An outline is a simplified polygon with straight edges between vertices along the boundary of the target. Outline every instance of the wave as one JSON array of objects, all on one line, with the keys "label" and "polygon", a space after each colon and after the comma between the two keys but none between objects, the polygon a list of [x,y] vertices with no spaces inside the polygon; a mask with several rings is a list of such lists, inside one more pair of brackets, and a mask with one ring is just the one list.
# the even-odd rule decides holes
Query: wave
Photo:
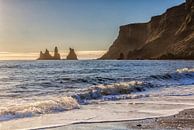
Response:
[{"label": "wave", "polygon": [[129,94],[136,92],[140,92],[145,91],[149,89],[162,87],[166,87],[176,85],[174,86],[181,85],[189,85],[194,84],[194,68],[188,69],[190,68],[184,68],[182,69],[176,69],[178,70],[174,73],[168,73],[160,75],[152,75],[147,78],[143,79],[140,81],[136,81],[136,80],[128,82],[112,83],[114,84],[105,85],[103,84],[88,88],[84,90],[80,93],[73,96],[79,103],[85,103],[85,101],[90,100],[96,99],[111,100],[130,99],[137,98],[141,98],[149,95],[139,95],[135,97]]},{"label": "wave", "polygon": [[99,76],[93,77],[88,77],[90,76],[86,77],[88,76],[84,77],[78,78],[80,77],[74,78],[76,77],[72,78],[69,77],[61,78],[56,79],[57,83],[59,80],[62,84],[63,82],[76,83],[81,83],[79,84],[83,83],[93,85],[103,84],[107,84],[109,83],[118,81],[119,79],[110,78],[104,77],[97,77]]},{"label": "wave", "polygon": [[11,120],[9,119],[20,118],[36,116],[42,114],[46,114],[58,112],[69,110],[76,109],[80,108],[79,103],[74,98],[70,97],[65,97],[58,99],[54,100],[50,100],[37,102],[27,105],[23,106],[14,106],[10,108],[0,110],[0,121]]},{"label": "wave", "polygon": [[[159,75],[152,75],[144,79],[140,80],[136,80],[127,82],[123,82],[108,84],[109,85],[103,84],[97,85],[87,88],[83,89],[83,88],[79,90],[79,93],[74,94],[69,97],[57,98],[58,99],[37,102],[23,106],[14,106],[11,108],[4,109],[0,109],[0,121],[8,120],[18,118],[30,117],[35,116],[42,114],[46,114],[60,112],[68,110],[76,109],[80,109],[80,105],[85,105],[89,103],[98,102],[98,100],[103,101],[111,100],[112,101],[116,100],[131,99],[135,99],[147,97],[151,96],[148,94],[135,94],[135,92],[140,92],[145,91],[149,89],[155,88],[162,87],[166,86],[166,81],[169,81],[170,85],[180,83],[179,86],[180,85],[184,82],[181,81],[186,81],[187,84],[193,84],[194,82],[194,69],[184,68],[183,69],[179,69],[174,73],[170,73]],[[176,82],[172,82],[172,80],[174,81]]]},{"label": "wave", "polygon": [[2,69],[6,68],[5,69],[9,68],[7,69],[12,69],[21,68],[21,66],[19,65],[1,65],[0,68]]},{"label": "wave", "polygon": [[[146,90],[147,89],[152,88],[157,86],[152,85],[152,84],[139,81],[131,81],[129,82],[124,82],[116,83],[108,85],[100,85],[93,87],[87,89],[83,91],[82,92],[75,95],[73,97],[78,100],[79,103],[87,103],[88,100],[101,99],[102,99],[108,96],[111,96],[112,99],[111,100],[114,98],[114,99],[118,99],[118,97],[115,96],[117,95],[125,95],[130,94],[134,92],[141,92]],[[122,96],[120,96],[119,99],[123,99]],[[125,96],[126,98],[128,97],[126,96]],[[107,97],[106,99],[108,99]]]},{"label": "wave", "polygon": [[65,111],[75,109],[79,109],[81,103],[81,105],[85,105],[97,99],[106,100],[113,100],[130,99],[146,97],[143,95],[130,95],[130,93],[135,92],[145,91],[146,88],[149,88],[154,87],[150,84],[149,84],[139,81],[131,81],[129,82],[124,82],[116,83],[108,85],[99,85],[94,87],[90,87],[86,89],[81,91],[80,93],[72,95],[71,97],[65,97],[57,99],[51,100],[41,101],[30,104],[29,104],[22,106],[12,106],[11,108],[1,109],[0,110],[0,121],[11,120],[11,119],[29,117],[37,116],[43,114],[47,114]]},{"label": "wave", "polygon": [[[194,77],[194,69],[182,68],[184,69],[177,69],[175,73],[168,73],[161,75],[152,75],[147,79],[152,78],[150,79],[161,80],[172,80],[176,81],[180,83],[180,82],[185,80],[187,81],[192,79],[193,81]],[[194,83],[194,81],[192,82],[193,83]],[[190,83],[191,83],[191,82],[187,82]]]},{"label": "wave", "polygon": [[183,68],[181,69],[177,69],[177,72],[180,73],[181,73],[194,72],[194,68]]}]

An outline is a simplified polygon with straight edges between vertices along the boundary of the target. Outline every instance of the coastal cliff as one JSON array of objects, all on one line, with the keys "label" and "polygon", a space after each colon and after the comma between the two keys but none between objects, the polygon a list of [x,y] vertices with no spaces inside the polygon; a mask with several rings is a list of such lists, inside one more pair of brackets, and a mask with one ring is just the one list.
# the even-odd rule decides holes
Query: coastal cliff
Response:
[{"label": "coastal cliff", "polygon": [[186,0],[186,2],[178,6],[173,7],[167,10],[164,14],[157,16],[152,17],[148,23],[141,23],[125,25],[120,27],[119,35],[107,52],[107,53],[103,55],[100,59],[194,59],[194,0]]}]

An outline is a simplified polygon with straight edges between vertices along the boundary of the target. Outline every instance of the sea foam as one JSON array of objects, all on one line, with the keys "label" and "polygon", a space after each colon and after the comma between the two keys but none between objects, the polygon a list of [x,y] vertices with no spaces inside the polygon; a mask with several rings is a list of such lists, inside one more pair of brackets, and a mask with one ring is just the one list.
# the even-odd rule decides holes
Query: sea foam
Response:
[{"label": "sea foam", "polygon": [[146,87],[147,88],[151,87],[151,85],[145,83],[140,81],[132,81],[128,82],[123,82],[106,85],[99,85],[92,87],[86,88],[88,89],[83,90],[79,93],[75,94],[70,97],[64,97],[51,100],[41,101],[36,102],[29,104],[28,104],[21,106],[13,106],[5,109],[1,109],[0,112],[0,121],[8,120],[18,118],[30,117],[37,116],[43,114],[47,114],[65,111],[80,108],[80,104],[85,104],[90,103],[90,100],[100,99],[103,100],[116,100],[137,98],[141,98],[144,96],[133,96],[129,95],[130,93],[135,92],[144,91]]},{"label": "sea foam", "polygon": [[180,73],[193,72],[194,72],[194,68],[183,68],[181,69],[177,69],[177,72]]},{"label": "sea foam", "polygon": [[46,114],[58,112],[68,110],[74,109],[78,109],[79,108],[79,104],[78,103],[74,98],[70,97],[64,97],[62,98],[53,100],[41,101],[33,103],[23,106],[15,106],[5,109],[0,110],[0,121],[13,119],[14,118],[18,118],[29,117],[36,116],[42,114]]}]

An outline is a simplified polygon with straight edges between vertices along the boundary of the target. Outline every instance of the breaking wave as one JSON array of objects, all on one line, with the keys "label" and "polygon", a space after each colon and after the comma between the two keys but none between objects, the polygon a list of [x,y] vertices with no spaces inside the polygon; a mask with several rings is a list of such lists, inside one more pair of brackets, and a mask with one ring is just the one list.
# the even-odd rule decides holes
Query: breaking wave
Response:
[{"label": "breaking wave", "polygon": [[[95,85],[97,86],[87,88],[83,90],[79,93],[72,96],[74,98],[80,103],[87,103],[88,100],[100,99],[103,100],[112,100],[129,99],[140,98],[145,97],[150,95],[143,95],[137,94],[139,95],[134,95],[135,92],[141,92],[145,91],[149,89],[163,87],[182,85],[189,85],[194,84],[194,68],[188,69],[190,68],[184,68],[182,69],[176,69],[178,70],[174,73],[168,73],[160,75],[152,75],[140,81],[135,81],[137,80],[127,82],[123,82],[115,83],[107,85],[102,84],[100,85]],[[134,93],[133,94],[133,95],[130,94]]]},{"label": "breaking wave", "polygon": [[[145,90],[150,88],[157,87],[149,83],[145,83],[140,81],[132,81],[128,82],[124,82],[116,83],[108,85],[100,85],[93,87],[90,88],[85,90],[80,93],[73,96],[76,99],[81,103],[85,103],[85,101],[95,99],[109,99],[104,97],[111,96],[111,100],[118,98],[115,96],[121,95],[125,95],[130,94],[134,92],[138,92],[145,91]],[[125,99],[128,97],[126,96],[124,97],[126,97]]]},{"label": "breaking wave", "polygon": [[35,103],[24,106],[13,106],[15,107],[0,110],[0,121],[8,120],[16,118],[20,118],[36,116],[42,114],[46,114],[58,112],[68,110],[74,109],[78,109],[79,108],[79,104],[78,103],[74,98],[70,97],[65,97],[58,99],[54,100],[50,100],[46,101],[35,102]]},{"label": "breaking wave", "polygon": [[180,73],[181,73],[194,72],[194,68],[183,68],[181,69],[177,69],[177,72]]},{"label": "breaking wave", "polygon": [[133,92],[139,92],[144,91],[148,88],[150,88],[154,87],[153,85],[146,83],[138,81],[132,81],[130,82],[126,82],[116,83],[108,85],[100,85],[93,87],[91,87],[81,91],[80,93],[72,95],[71,97],[64,97],[59,99],[43,101],[37,102],[23,106],[13,106],[12,108],[0,109],[0,121],[8,120],[16,118],[20,118],[37,116],[43,114],[47,114],[65,111],[67,110],[78,109],[80,108],[80,104],[85,105],[92,102],[92,100],[98,99],[105,100],[115,100],[128,99],[141,98],[144,96],[142,95],[129,95]]},{"label": "breaking wave", "polygon": [[[183,84],[185,83],[181,81],[186,81],[187,84],[193,84],[194,82],[194,69],[184,68],[183,69],[179,69],[174,73],[170,73],[159,75],[152,75],[146,78],[141,81],[135,81],[137,80],[127,82],[123,82],[108,84],[109,85],[102,84],[93,86],[88,88],[80,89],[79,92],[69,96],[70,97],[64,97],[51,100],[35,102],[36,103],[26,104],[22,106],[13,106],[9,108],[4,109],[0,109],[0,121],[10,120],[11,119],[28,117],[37,116],[43,114],[47,114],[65,111],[75,109],[79,109],[81,103],[81,105],[85,105],[94,101],[102,100],[102,101],[130,99],[134,99],[147,97],[151,95],[147,94],[135,94],[135,92],[140,92],[145,91],[149,89],[160,87],[162,87],[165,85],[156,81],[161,81],[165,83],[169,80],[169,83],[177,85],[176,83],[180,83],[179,85]],[[172,82],[172,80],[174,81],[176,82]]]},{"label": "breaking wave", "polygon": [[[177,69],[175,73],[168,73],[161,75],[154,75],[150,76],[151,79],[160,80],[164,80],[162,81],[167,80],[165,81],[173,80],[178,82],[181,83],[181,81],[187,80],[185,81],[192,80],[194,79],[194,69],[182,68],[184,69]],[[190,82],[189,82],[187,83],[192,83]],[[194,84],[194,81],[193,82]]]}]

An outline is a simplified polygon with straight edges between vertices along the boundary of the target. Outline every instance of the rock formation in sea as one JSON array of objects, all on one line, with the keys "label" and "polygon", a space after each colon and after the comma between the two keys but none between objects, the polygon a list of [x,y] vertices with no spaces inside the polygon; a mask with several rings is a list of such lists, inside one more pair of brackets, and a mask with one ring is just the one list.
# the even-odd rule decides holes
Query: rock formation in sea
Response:
[{"label": "rock formation in sea", "polygon": [[58,51],[58,48],[56,47],[55,46],[53,59],[56,60],[60,60],[61,59],[60,55]]},{"label": "rock formation in sea", "polygon": [[77,56],[74,50],[75,49],[69,48],[69,54],[68,54],[66,59],[69,60],[78,60]]},{"label": "rock formation in sea", "polygon": [[41,50],[39,58],[36,60],[60,60],[60,58],[61,60],[60,55],[58,51],[58,48],[56,47],[55,46],[54,55],[53,57],[48,50],[47,48],[45,51],[45,52],[44,54]]},{"label": "rock formation in sea", "polygon": [[100,59],[154,59],[194,59],[194,0],[186,0],[186,2],[180,5],[171,8],[167,10],[164,14],[157,16],[152,17],[150,21],[146,23],[141,23],[125,25],[120,27],[119,35],[107,52],[107,53],[103,55]]}]

